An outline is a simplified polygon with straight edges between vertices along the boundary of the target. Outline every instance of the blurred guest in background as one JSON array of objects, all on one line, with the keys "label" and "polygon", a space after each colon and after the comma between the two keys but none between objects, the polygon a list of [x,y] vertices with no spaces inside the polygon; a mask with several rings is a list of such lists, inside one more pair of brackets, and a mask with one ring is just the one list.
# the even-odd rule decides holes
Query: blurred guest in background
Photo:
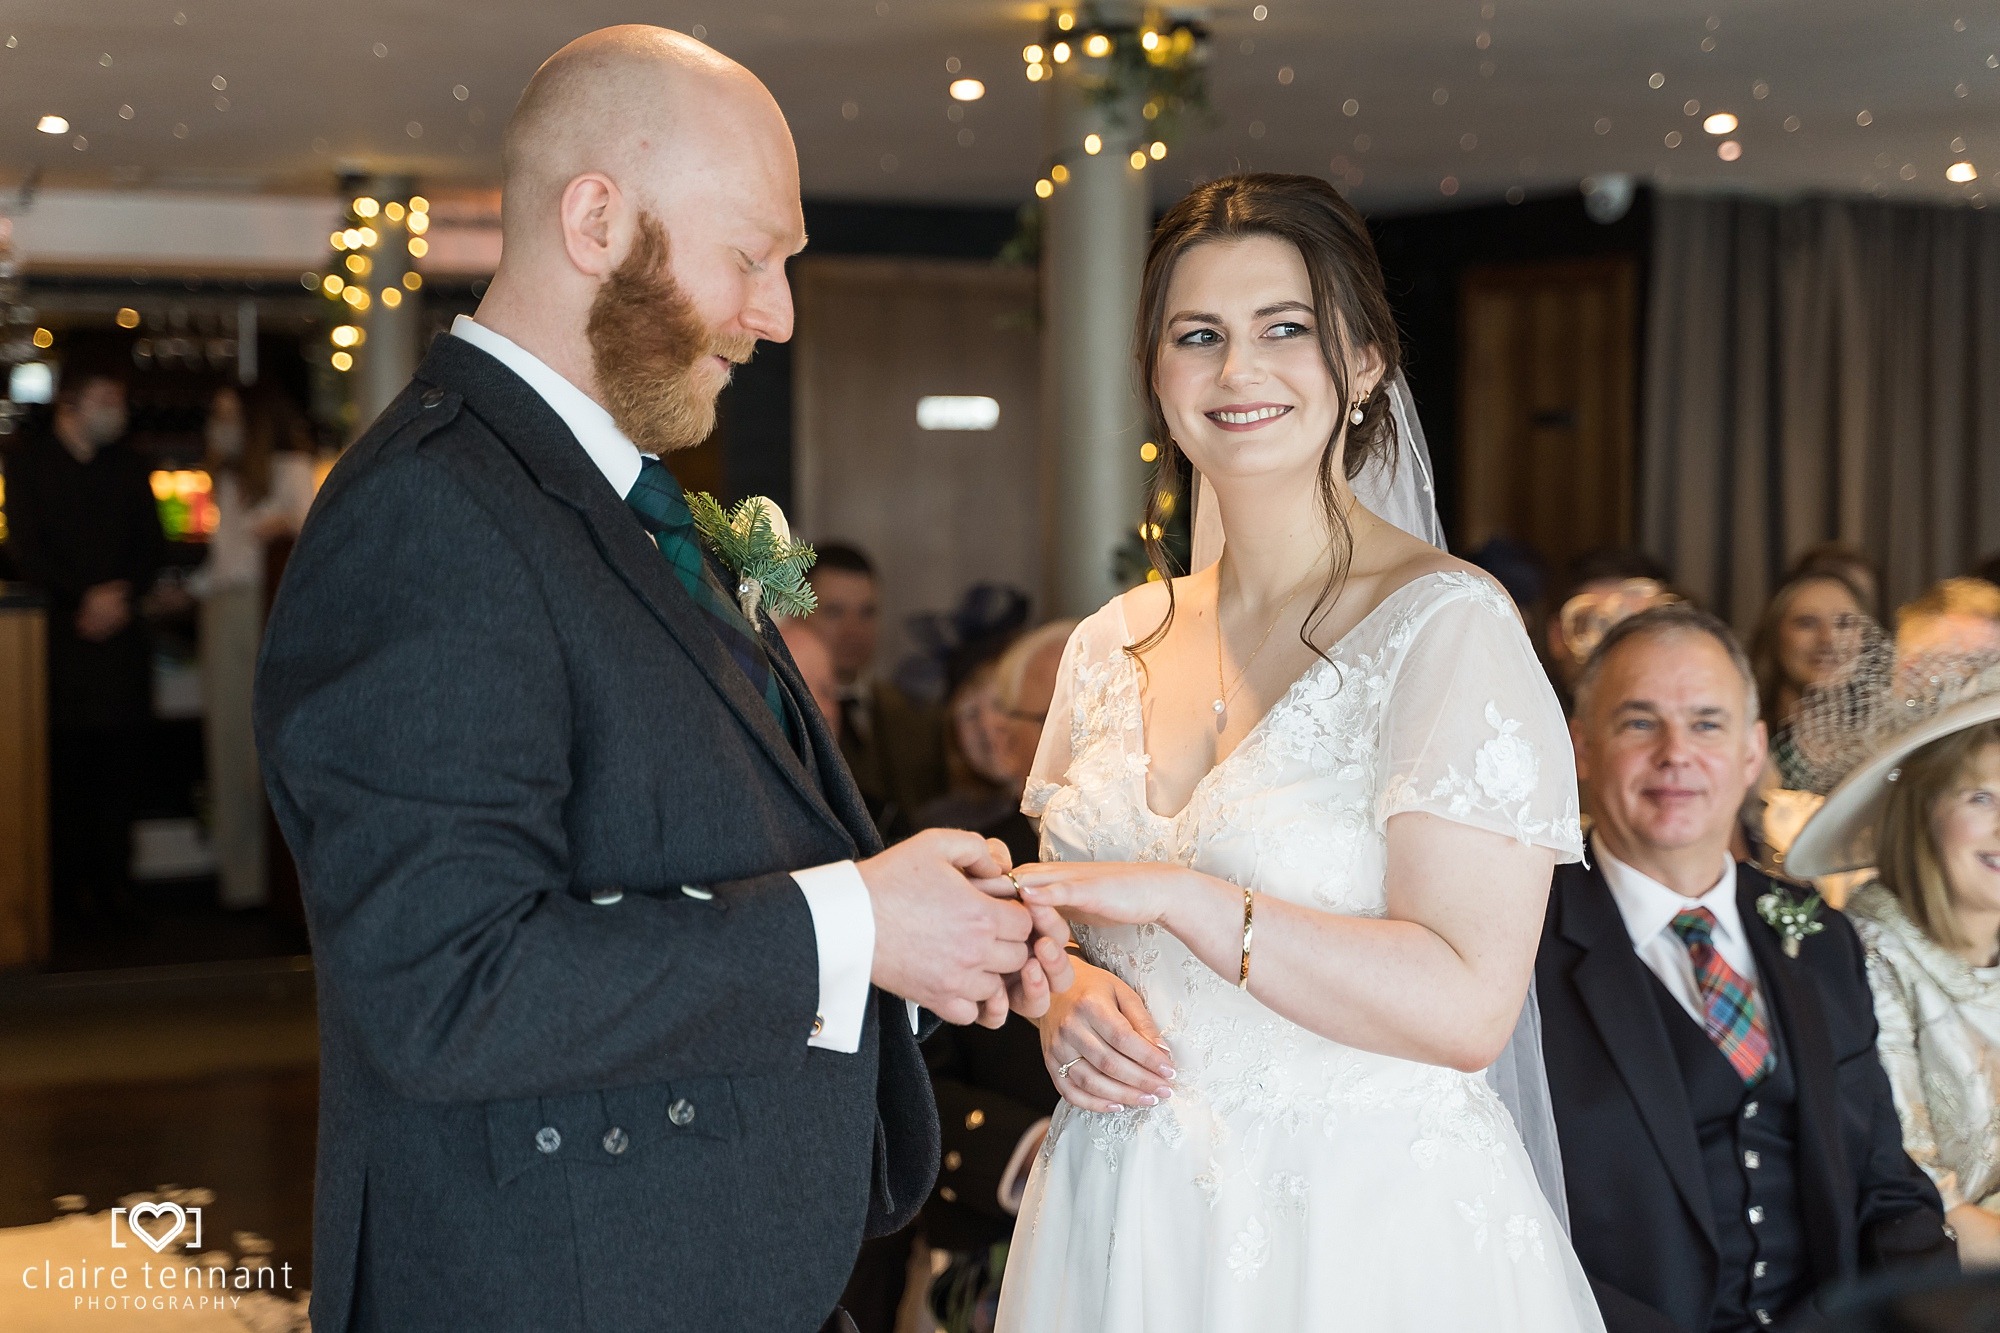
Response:
[{"label": "blurred guest in background", "polygon": [[1856,892],[1845,907],[1868,950],[1868,971],[1881,1030],[1880,1051],[1892,1084],[1907,1152],[1930,1174],[1948,1211],[1962,1262],[1969,1267],[2000,1268],[2000,659],[1991,659],[1927,690],[1915,707],[1883,710],[1890,723],[1806,827],[1792,849],[1792,863],[1815,875],[1875,864],[1877,878]]},{"label": "blurred guest in background", "polygon": [[[991,1328],[1009,1240],[1031,1165],[1058,1098],[1045,1066],[1037,1027],[1016,1013],[999,1030],[942,1028],[925,1046],[939,1106],[943,1154],[938,1184],[917,1224],[929,1247],[950,1255],[930,1294],[934,1315],[949,1333]],[[987,719],[990,772],[1006,803],[1005,813],[983,825],[960,825],[1006,841],[1017,865],[1039,859],[1039,835],[1019,808],[1055,689],[1062,657],[1076,621],[1059,619],[1018,637],[998,660],[993,672],[996,697]]]},{"label": "blurred guest in background", "polygon": [[1504,536],[1494,536],[1468,555],[1468,560],[1494,576],[1525,615],[1539,602],[1546,590],[1546,566],[1540,554],[1531,546]]},{"label": "blurred guest in background", "polygon": [[803,618],[781,617],[776,620],[777,627],[814,701],[837,740],[840,735],[840,689],[831,651],[822,638],[807,627]]},{"label": "blurred guest in background", "polygon": [[1565,570],[1544,622],[1540,647],[1566,711],[1571,703],[1571,685],[1585,661],[1608,630],[1620,620],[1678,597],[1670,590],[1670,577],[1663,564],[1641,551],[1619,548],[1602,548],[1576,557]]},{"label": "blurred guest in background", "polygon": [[1753,670],[1726,625],[1682,603],[1657,608],[1612,627],[1579,676],[1574,732],[1578,770],[1596,816],[1589,863],[1558,867],[1536,971],[1547,1070],[1560,1139],[1574,1241],[1611,1333],[1805,1327],[1814,1316],[1813,1295],[1828,1284],[1883,1265],[1956,1263],[1934,1187],[1903,1151],[1891,1091],[1875,1052],[1877,1029],[1859,939],[1838,913],[1823,913],[1809,939],[1783,936],[1768,907],[1785,899],[1778,884],[1728,854],[1739,806],[1766,759]]},{"label": "blurred guest in background", "polygon": [[1757,677],[1761,714],[1771,735],[1771,748],[1780,787],[1803,791],[1808,779],[1790,742],[1793,719],[1805,690],[1835,678],[1859,654],[1868,620],[1864,592],[1841,567],[1830,561],[1824,564],[1801,564],[1774,593],[1753,636],[1751,654]]},{"label": "blurred guest in background", "polygon": [[1811,573],[1827,574],[1842,580],[1857,594],[1863,612],[1872,618],[1880,616],[1880,580],[1875,564],[1858,550],[1842,542],[1828,541],[1809,546],[1797,556],[1780,581],[1787,583]]},{"label": "blurred guest in background", "polygon": [[137,774],[152,715],[150,642],[139,610],[165,558],[165,541],[145,462],[124,441],[128,423],[125,382],[110,372],[75,370],[65,377],[56,399],[50,432],[24,440],[9,458],[7,496],[9,540],[21,577],[48,596],[52,867],[58,928],[92,920],[127,927],[137,919],[130,894],[131,828],[136,814]]},{"label": "blurred guest in background", "polygon": [[251,688],[262,631],[266,543],[276,538],[297,536],[314,497],[312,438],[302,416],[281,391],[267,383],[244,389],[224,385],[212,397],[205,433],[206,457],[217,516],[206,559],[188,584],[201,603],[200,649],[210,833],[217,860],[220,902],[227,908],[251,907],[266,902],[265,804],[252,727]]},{"label": "blurred guest in background", "polygon": [[1898,609],[1896,617],[1896,645],[1898,660],[1907,662],[1946,658],[1979,658],[2000,653],[2000,587],[1981,579],[1960,577],[1943,580]]},{"label": "blurred guest in background", "polygon": [[842,750],[870,812],[885,839],[892,842],[914,831],[914,812],[946,790],[942,710],[918,700],[875,671],[880,635],[880,594],[874,566],[863,552],[842,543],[818,545],[818,558],[809,574],[820,608],[804,622],[828,645],[840,687],[840,739]]}]

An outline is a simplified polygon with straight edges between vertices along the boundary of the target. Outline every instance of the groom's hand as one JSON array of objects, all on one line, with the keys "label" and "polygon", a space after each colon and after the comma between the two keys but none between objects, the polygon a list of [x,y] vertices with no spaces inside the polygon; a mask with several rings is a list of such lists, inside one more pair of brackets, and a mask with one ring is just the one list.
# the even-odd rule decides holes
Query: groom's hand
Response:
[{"label": "groom's hand", "polygon": [[1028,964],[1034,924],[1025,906],[981,892],[970,881],[997,879],[1006,867],[979,835],[956,830],[928,830],[857,866],[870,895],[877,928],[871,981],[882,989],[915,1002],[949,1022],[964,1025],[976,1021],[993,1028],[1005,1021],[1006,980]]}]

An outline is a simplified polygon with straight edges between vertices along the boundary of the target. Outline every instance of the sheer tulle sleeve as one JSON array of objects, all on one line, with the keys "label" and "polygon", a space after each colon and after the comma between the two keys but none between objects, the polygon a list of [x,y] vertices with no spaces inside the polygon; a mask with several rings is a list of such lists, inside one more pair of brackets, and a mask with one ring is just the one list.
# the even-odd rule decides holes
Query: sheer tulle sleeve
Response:
[{"label": "sheer tulle sleeve", "polygon": [[1421,609],[1409,631],[1389,689],[1379,757],[1382,775],[1378,828],[1399,812],[1422,811],[1555,850],[1561,862],[1581,859],[1578,795],[1571,744],[1560,708],[1511,602],[1486,580],[1470,575],[1450,575],[1445,593]]},{"label": "sheer tulle sleeve", "polygon": [[1022,813],[1040,819],[1052,799],[1065,784],[1072,762],[1078,691],[1077,682],[1088,640],[1102,614],[1085,621],[1071,635],[1061,660],[1054,692],[1032,768],[1023,792]]}]

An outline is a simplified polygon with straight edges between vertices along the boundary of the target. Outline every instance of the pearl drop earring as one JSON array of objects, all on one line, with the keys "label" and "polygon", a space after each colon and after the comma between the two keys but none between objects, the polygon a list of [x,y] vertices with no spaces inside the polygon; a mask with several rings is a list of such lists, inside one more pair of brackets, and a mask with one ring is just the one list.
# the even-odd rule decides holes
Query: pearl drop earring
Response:
[{"label": "pearl drop earring", "polygon": [[1352,425],[1359,426],[1365,421],[1365,411],[1362,405],[1357,403],[1349,414],[1349,420]]}]

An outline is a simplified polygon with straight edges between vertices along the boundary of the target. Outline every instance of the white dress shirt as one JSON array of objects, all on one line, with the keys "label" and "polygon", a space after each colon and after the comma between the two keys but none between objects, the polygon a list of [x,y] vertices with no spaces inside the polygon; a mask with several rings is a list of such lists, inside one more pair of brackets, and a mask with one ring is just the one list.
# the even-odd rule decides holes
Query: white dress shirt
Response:
[{"label": "white dress shirt", "polygon": [[1738,910],[1736,864],[1725,852],[1718,881],[1698,898],[1687,897],[1611,856],[1596,837],[1591,847],[1628,930],[1635,952],[1694,1020],[1705,1026],[1704,1008],[1691,957],[1684,941],[1670,928],[1673,918],[1684,911],[1705,907],[1716,919],[1712,942],[1721,956],[1754,990],[1757,979],[1756,967]]},{"label": "white dress shirt", "polygon": [[[807,1045],[845,1053],[858,1052],[869,994],[875,936],[872,900],[854,862],[843,861],[792,873],[805,898],[815,930],[819,969],[818,1021]],[[461,314],[454,321],[451,332],[500,361],[533,388],[565,424],[619,497],[627,495],[641,474],[642,454],[602,406],[518,344]]]}]

